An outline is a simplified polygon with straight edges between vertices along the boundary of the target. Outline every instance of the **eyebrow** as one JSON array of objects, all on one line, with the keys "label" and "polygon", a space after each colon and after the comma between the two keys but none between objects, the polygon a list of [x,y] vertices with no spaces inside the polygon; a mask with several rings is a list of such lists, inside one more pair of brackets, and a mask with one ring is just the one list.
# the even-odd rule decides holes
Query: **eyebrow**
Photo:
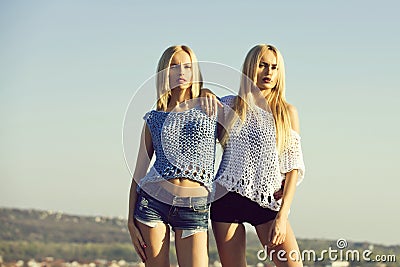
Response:
[{"label": "eyebrow", "polygon": [[192,63],[182,63],[184,64],[179,63],[175,63],[171,62],[171,65],[182,65],[187,66],[188,65],[192,65]]},{"label": "eyebrow", "polygon": [[[265,62],[260,62],[260,64],[269,65],[270,65],[269,63]],[[278,65],[276,64],[271,64],[272,67],[273,65],[274,67]]]}]

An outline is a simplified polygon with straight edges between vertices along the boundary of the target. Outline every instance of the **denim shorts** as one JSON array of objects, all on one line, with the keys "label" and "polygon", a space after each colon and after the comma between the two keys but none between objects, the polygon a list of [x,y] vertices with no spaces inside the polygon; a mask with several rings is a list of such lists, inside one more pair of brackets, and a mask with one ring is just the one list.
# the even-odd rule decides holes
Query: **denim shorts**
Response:
[{"label": "denim shorts", "polygon": [[[209,211],[210,205],[207,201],[207,197],[173,197],[172,204],[162,202],[151,196],[143,190],[139,188],[134,214],[135,219],[144,224],[150,227],[155,227],[159,223],[170,224],[173,230],[184,230],[182,234],[182,238],[189,236],[198,232],[207,231],[208,229]],[[181,203],[189,203],[189,205],[182,206]]]}]

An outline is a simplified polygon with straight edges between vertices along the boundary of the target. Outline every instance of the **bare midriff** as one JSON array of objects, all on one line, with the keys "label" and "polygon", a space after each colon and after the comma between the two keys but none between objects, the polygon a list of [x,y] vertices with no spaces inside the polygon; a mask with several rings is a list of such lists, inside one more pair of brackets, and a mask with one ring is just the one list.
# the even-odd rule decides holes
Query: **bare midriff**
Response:
[{"label": "bare midriff", "polygon": [[162,185],[165,189],[177,196],[188,197],[192,197],[207,196],[208,192],[206,188],[200,183],[186,178],[172,178],[174,179],[170,179],[167,181],[162,183]]}]

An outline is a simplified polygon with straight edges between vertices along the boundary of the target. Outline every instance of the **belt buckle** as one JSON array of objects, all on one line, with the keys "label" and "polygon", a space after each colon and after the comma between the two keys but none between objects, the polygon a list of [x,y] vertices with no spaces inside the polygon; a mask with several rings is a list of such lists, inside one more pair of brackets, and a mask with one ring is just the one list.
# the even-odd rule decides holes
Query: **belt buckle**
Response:
[{"label": "belt buckle", "polygon": [[205,197],[198,197],[198,198],[193,201],[192,199],[191,203],[193,204],[200,205],[206,205],[207,203],[207,198]]},{"label": "belt buckle", "polygon": [[192,205],[192,198],[190,197],[186,197],[174,196],[172,201],[172,205],[180,207],[191,207]]}]

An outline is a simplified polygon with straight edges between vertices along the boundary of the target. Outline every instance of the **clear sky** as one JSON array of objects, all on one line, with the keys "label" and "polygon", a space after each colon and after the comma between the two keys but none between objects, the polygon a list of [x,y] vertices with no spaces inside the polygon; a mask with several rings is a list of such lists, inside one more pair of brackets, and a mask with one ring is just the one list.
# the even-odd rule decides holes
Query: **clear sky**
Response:
[{"label": "clear sky", "polygon": [[[302,142],[307,170],[305,180],[297,190],[290,219],[297,236],[301,238],[342,238],[386,244],[400,244],[399,233],[400,176],[398,171],[400,144],[399,134],[400,96],[399,88],[400,34],[399,5],[397,1],[343,1],[243,1],[237,4],[230,1],[158,1],[3,1],[0,7],[0,207],[47,209],[85,215],[127,216],[128,193],[130,184],[130,174],[124,159],[122,140],[122,126],[127,105],[134,94],[145,81],[155,73],[157,61],[166,47],[176,44],[187,44],[194,50],[199,60],[220,62],[239,70],[249,48],[259,43],[271,43],[277,46],[285,57],[287,84],[287,99],[299,109]],[[132,135],[133,144],[138,143],[138,131]],[[147,100],[155,94],[155,88],[149,89]],[[138,122],[146,110],[137,113]]]}]

